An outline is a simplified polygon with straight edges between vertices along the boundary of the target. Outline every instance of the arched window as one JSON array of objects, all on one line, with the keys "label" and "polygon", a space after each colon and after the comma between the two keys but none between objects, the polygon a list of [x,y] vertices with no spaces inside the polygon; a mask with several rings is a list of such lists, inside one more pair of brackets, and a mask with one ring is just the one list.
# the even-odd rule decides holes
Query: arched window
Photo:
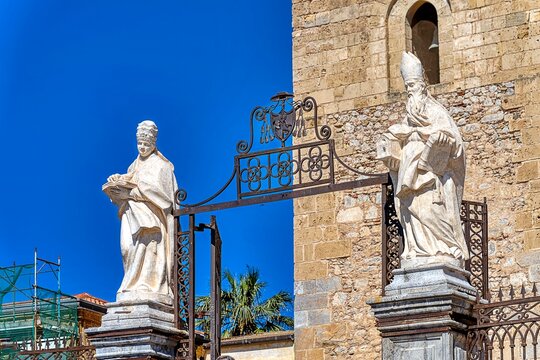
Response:
[{"label": "arched window", "polygon": [[453,20],[451,1],[457,0],[390,0],[387,15],[387,35],[388,39],[387,46],[388,53],[387,60],[388,86],[390,96],[396,96],[397,100],[402,94],[404,87],[400,71],[400,65],[403,51],[410,51],[415,53],[423,63],[426,74],[426,81],[430,84],[441,84],[431,89],[435,92],[440,91],[450,91],[458,86],[461,72],[456,73],[454,65],[454,47]]},{"label": "arched window", "polygon": [[407,19],[410,26],[410,30],[409,47],[413,52],[421,61],[425,70],[427,81],[430,85],[440,83],[439,45],[438,17],[436,8],[429,2],[420,1],[410,8],[407,15]]}]

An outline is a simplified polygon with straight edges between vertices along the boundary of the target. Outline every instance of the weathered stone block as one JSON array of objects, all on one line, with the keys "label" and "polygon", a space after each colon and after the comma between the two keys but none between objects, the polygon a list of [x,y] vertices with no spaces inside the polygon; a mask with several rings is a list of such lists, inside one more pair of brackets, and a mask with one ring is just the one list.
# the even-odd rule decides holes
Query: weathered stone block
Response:
[{"label": "weathered stone block", "polygon": [[531,161],[527,162],[524,162],[521,166],[517,168],[516,178],[517,182],[525,182],[531,180],[540,178],[539,177],[539,162],[537,161]]},{"label": "weathered stone block", "polygon": [[334,276],[323,279],[319,279],[300,281],[295,281],[295,294],[298,295],[318,293],[331,293],[340,289],[341,289],[341,281],[340,277]]},{"label": "weathered stone block", "polygon": [[[463,270],[447,263],[421,265],[396,271],[393,283],[386,287],[386,296],[369,301],[378,323],[378,327],[383,337],[383,350],[382,359],[387,360],[416,359],[445,359],[450,360],[466,358],[465,345],[465,330],[468,325],[473,323],[472,312],[476,291],[467,281],[467,273]],[[416,334],[410,330],[417,330]]]},{"label": "weathered stone block", "polygon": [[294,255],[293,253],[295,263],[304,261],[303,246],[301,245],[295,245],[294,248]]},{"label": "weathered stone block", "polygon": [[538,208],[534,209],[533,208],[532,217],[532,227],[536,228],[540,228],[540,209]]},{"label": "weathered stone block", "polygon": [[302,198],[298,199],[295,199],[294,203],[295,207],[295,214],[308,213],[316,211],[316,198],[311,196]]},{"label": "weathered stone block", "polygon": [[307,351],[305,350],[299,350],[295,349],[295,360],[308,360],[309,358],[307,356]]},{"label": "weathered stone block", "polygon": [[540,229],[531,229],[533,230],[529,230],[525,231],[524,246],[525,250],[529,250],[538,249],[540,248]]},{"label": "weathered stone block", "polygon": [[295,280],[305,280],[318,279],[327,277],[328,273],[328,263],[323,260],[319,261],[315,261],[305,262],[295,264]]},{"label": "weathered stone block", "polygon": [[307,227],[307,226],[297,230],[295,233],[295,242],[298,244],[306,244],[318,242],[324,240],[323,234],[323,230],[320,226],[315,226]]},{"label": "weathered stone block", "polygon": [[528,19],[528,13],[526,12],[515,12],[517,13],[513,13],[506,15],[506,26],[510,27],[513,26],[523,25],[523,24],[527,23]]},{"label": "weathered stone block", "polygon": [[516,149],[516,155],[513,159],[514,162],[520,162],[528,160],[532,160],[539,159],[540,157],[540,144],[535,144],[537,145],[524,146],[520,149]]},{"label": "weathered stone block", "polygon": [[325,359],[324,354],[324,349],[322,348],[319,348],[315,349],[307,350],[306,355],[307,356],[306,359],[312,360],[323,360]]},{"label": "weathered stone block", "polygon": [[296,295],[294,305],[296,311],[301,311],[319,309],[324,309],[328,307],[328,293],[316,293],[314,294]]},{"label": "weathered stone block", "polygon": [[344,240],[346,241],[336,241],[320,243],[316,244],[314,250],[314,255],[315,259],[329,259],[334,258],[347,257],[351,255],[352,247],[351,241]]},{"label": "weathered stone block", "polygon": [[516,214],[516,230],[521,231],[526,229],[530,229],[532,226],[532,214],[528,211],[524,212],[523,212]]},{"label": "weathered stone block", "polygon": [[313,227],[313,226],[324,225],[331,225],[335,224],[335,213],[332,209],[327,211],[323,211],[309,214],[309,225]]},{"label": "weathered stone block", "polygon": [[295,328],[295,343],[294,341],[295,350],[302,350],[313,349],[314,345],[314,339],[315,329],[309,328],[300,328],[302,329]]},{"label": "weathered stone block", "polygon": [[361,207],[351,207],[353,208],[344,209],[338,212],[337,217],[337,222],[340,223],[346,223],[361,222],[363,219],[363,215],[364,217],[363,211]]},{"label": "weathered stone block", "polygon": [[314,260],[314,252],[313,254],[314,245],[309,243],[304,245],[303,246],[303,253],[304,261],[310,261]]},{"label": "weathered stone block", "polygon": [[321,309],[319,310],[312,310],[308,311],[308,326],[313,326],[329,324],[331,321],[331,311],[328,309]]},{"label": "weathered stone block", "polygon": [[294,317],[294,325],[296,329],[303,328],[305,328],[308,324],[308,311],[301,311],[295,310]]},{"label": "weathered stone block", "polygon": [[316,207],[317,211],[322,211],[331,210],[335,208],[335,196],[332,192],[327,194],[323,194],[319,196],[316,197]]},{"label": "weathered stone block", "polygon": [[540,264],[540,250],[534,250],[532,251],[527,251],[520,254],[516,256],[516,260],[519,265],[523,267],[529,267],[535,264]]},{"label": "weathered stone block", "polygon": [[531,265],[529,269],[529,275],[530,281],[535,282],[540,282],[540,263],[536,263],[538,264]]},{"label": "weathered stone block", "polygon": [[338,239],[339,235],[338,227],[336,226],[327,226],[322,229],[323,231],[323,239],[326,241],[330,241]]},{"label": "weathered stone block", "polygon": [[540,127],[530,127],[532,128],[527,128],[522,130],[522,139],[524,144],[526,144],[531,145],[540,143]]},{"label": "weathered stone block", "polygon": [[348,333],[347,324],[341,323],[334,323],[318,327],[316,330],[316,342],[323,344],[329,341],[346,341]]}]

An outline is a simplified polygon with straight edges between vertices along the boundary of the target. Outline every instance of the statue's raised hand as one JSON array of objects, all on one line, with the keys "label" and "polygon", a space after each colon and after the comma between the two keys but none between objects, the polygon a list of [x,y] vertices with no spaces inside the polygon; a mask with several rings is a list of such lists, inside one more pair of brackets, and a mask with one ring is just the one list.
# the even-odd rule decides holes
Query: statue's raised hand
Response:
[{"label": "statue's raised hand", "polygon": [[112,175],[107,178],[107,182],[116,182],[120,180],[122,176],[123,175],[118,174],[114,174]]}]

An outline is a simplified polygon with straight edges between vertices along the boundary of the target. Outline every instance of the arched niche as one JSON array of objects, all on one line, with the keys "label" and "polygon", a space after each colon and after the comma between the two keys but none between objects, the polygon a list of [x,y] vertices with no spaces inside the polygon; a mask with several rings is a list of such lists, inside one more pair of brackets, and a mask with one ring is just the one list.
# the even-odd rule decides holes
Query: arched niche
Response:
[{"label": "arched niche", "polygon": [[409,11],[407,15],[407,20],[409,24],[410,38],[410,43],[405,46],[412,48],[412,52],[418,57],[424,66],[426,80],[428,84],[436,84],[440,83],[440,66],[438,32],[438,15],[434,6],[429,2],[425,2],[417,6],[413,6]]},{"label": "arched niche", "polygon": [[[403,51],[414,51],[414,46],[426,48],[420,50],[416,49],[417,55],[422,61],[426,70],[428,83],[434,84],[441,83],[447,84],[453,82],[453,41],[451,4],[446,0],[392,0],[387,13],[388,65],[389,92],[402,92],[404,88],[400,73],[400,64]],[[429,49],[433,42],[434,25],[436,26],[438,41],[438,47]],[[428,35],[417,36],[426,30]],[[413,35],[416,36],[413,42]]]}]

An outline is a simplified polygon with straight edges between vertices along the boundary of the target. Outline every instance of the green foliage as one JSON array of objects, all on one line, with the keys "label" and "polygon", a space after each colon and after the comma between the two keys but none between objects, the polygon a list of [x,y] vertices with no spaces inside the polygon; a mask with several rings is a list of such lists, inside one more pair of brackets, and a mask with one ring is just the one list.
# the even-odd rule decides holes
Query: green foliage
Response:
[{"label": "green foliage", "polygon": [[[224,284],[221,295],[222,327],[222,333],[223,337],[239,336],[265,332],[285,330],[291,329],[294,324],[292,318],[280,313],[293,303],[291,295],[285,291],[281,291],[265,300],[261,300],[262,290],[266,287],[267,283],[260,280],[258,270],[248,266],[247,272],[235,278],[227,269],[224,273],[223,280]],[[196,313],[208,313],[210,309],[210,296],[201,296],[196,299]],[[206,333],[210,331],[210,320],[208,316],[198,321],[198,328]]]}]

